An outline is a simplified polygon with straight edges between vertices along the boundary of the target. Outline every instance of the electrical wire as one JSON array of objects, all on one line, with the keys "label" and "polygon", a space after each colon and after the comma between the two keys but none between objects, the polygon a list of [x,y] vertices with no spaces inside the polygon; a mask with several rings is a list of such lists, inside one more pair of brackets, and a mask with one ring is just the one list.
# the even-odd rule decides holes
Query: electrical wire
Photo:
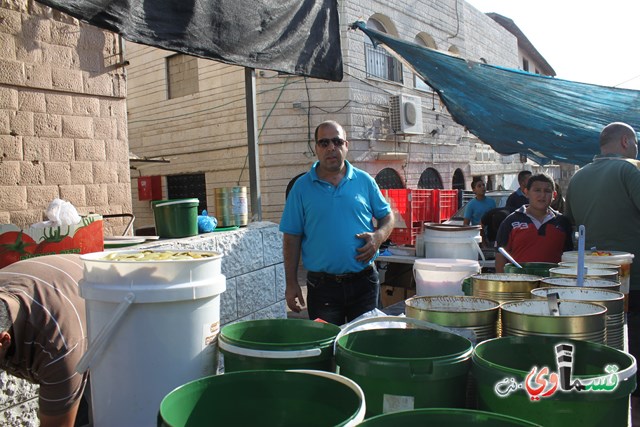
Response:
[{"label": "electrical wire", "polygon": [[[257,137],[258,141],[271,115],[278,103],[285,89],[288,85],[289,76],[287,76],[285,81],[283,85],[281,85],[281,90],[266,116],[260,129]],[[241,178],[244,171],[246,167],[248,160],[248,153],[246,154],[243,166],[240,171],[240,174],[237,183],[238,187],[240,184]],[[306,83],[306,76],[305,78],[305,85]]]}]

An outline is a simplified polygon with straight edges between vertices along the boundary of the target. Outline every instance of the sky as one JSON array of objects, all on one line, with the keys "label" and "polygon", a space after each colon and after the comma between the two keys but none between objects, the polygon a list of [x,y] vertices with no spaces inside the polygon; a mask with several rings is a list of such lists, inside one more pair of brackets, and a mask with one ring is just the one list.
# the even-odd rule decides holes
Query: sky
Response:
[{"label": "sky", "polygon": [[609,0],[602,2],[579,0],[465,0],[483,13],[495,12],[512,19],[515,23],[556,72],[557,78],[601,85],[640,90],[640,26],[637,21],[640,16],[640,0]]}]

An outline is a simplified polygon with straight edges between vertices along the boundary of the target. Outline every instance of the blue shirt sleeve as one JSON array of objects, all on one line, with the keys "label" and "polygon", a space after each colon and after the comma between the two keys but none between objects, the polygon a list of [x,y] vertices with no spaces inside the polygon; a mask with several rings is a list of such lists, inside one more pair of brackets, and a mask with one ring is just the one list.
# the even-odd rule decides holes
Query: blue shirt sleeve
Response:
[{"label": "blue shirt sleeve", "polygon": [[300,190],[301,186],[297,184],[307,176],[303,176],[295,182],[286,200],[279,227],[280,231],[287,234],[298,235],[302,235],[304,231],[304,214],[303,203]]},{"label": "blue shirt sleeve", "polygon": [[381,192],[377,184],[374,179],[369,176],[370,189],[369,191],[371,207],[373,215],[377,219],[381,219],[387,216],[391,211],[390,205],[384,197]]}]

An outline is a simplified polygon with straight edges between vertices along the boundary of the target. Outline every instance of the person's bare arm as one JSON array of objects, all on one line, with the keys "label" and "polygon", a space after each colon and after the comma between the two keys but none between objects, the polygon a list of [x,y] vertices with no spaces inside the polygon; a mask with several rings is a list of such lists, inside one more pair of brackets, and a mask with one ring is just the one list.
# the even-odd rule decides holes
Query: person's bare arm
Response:
[{"label": "person's bare arm", "polygon": [[285,275],[286,284],[285,297],[288,307],[295,312],[300,312],[305,303],[301,288],[298,282],[297,274],[300,256],[302,236],[283,233],[283,252]]},{"label": "person's bare arm", "polygon": [[495,272],[498,273],[504,273],[504,266],[506,265],[507,261],[505,257],[500,253],[496,251],[495,258]]},{"label": "person's bare arm", "polygon": [[365,244],[356,250],[360,253],[356,256],[356,260],[363,262],[368,262],[374,257],[382,243],[386,241],[393,230],[394,226],[394,219],[392,212],[379,220],[378,221],[378,229],[373,232],[358,233],[355,237],[365,240]]}]

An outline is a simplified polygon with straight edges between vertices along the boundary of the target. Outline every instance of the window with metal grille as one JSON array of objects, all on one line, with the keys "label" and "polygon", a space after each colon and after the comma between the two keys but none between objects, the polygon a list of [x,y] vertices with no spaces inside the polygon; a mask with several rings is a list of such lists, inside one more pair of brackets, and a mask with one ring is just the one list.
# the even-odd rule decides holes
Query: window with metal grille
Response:
[{"label": "window with metal grille", "polygon": [[198,70],[198,65],[197,58],[188,55],[176,54],[166,58],[166,62],[168,93],[168,98],[172,99],[196,93],[199,91]]},{"label": "window with metal grille", "polygon": [[365,52],[367,77],[377,77],[383,79],[401,83],[403,82],[402,73],[402,64],[395,58],[390,55],[381,48],[375,47],[369,42],[365,42]]},{"label": "window with metal grille", "polygon": [[380,189],[401,189],[405,187],[400,176],[397,171],[391,168],[385,168],[376,175],[375,180],[378,185]]},{"label": "window with metal grille", "polygon": [[198,213],[200,215],[203,210],[207,210],[206,188],[205,175],[203,174],[195,174],[175,175],[167,176],[168,198],[171,199],[179,199],[196,198],[199,200]]},{"label": "window with metal grille", "polygon": [[[368,37],[365,37],[364,45],[366,69],[367,77],[376,77],[387,80],[402,83],[403,81],[403,72],[401,62],[389,54],[381,47],[374,47]],[[382,23],[376,19],[370,18],[367,22],[367,27],[386,33],[388,32]]]},{"label": "window with metal grille", "polygon": [[418,184],[418,188],[423,189],[444,189],[443,185],[442,180],[439,174],[436,169],[432,168],[428,168],[423,171],[420,177]]}]

